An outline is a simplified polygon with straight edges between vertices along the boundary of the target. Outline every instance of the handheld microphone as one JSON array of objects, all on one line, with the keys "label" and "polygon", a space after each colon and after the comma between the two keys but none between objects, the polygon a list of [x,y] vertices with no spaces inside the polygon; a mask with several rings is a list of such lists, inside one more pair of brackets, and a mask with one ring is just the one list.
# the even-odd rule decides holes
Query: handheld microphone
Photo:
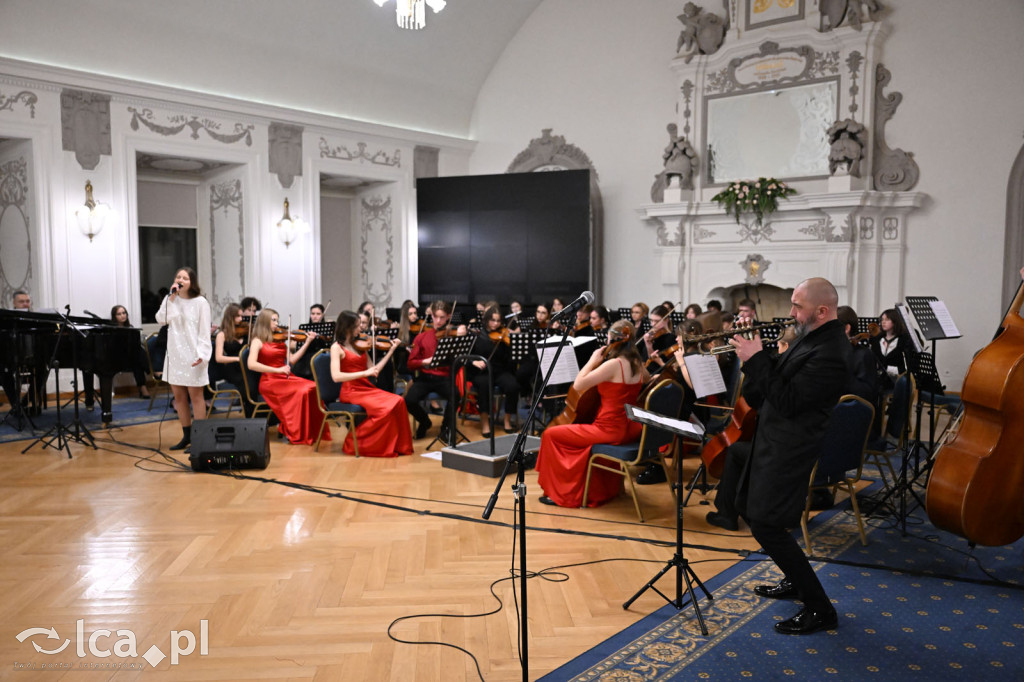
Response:
[{"label": "handheld microphone", "polygon": [[94,313],[87,309],[83,309],[83,312],[93,318],[98,319],[102,319],[100,316]]},{"label": "handheld microphone", "polygon": [[570,315],[576,313],[576,311],[585,305],[591,304],[595,299],[594,293],[590,291],[584,291],[578,298],[567,305],[560,311],[557,312],[551,319],[552,322],[557,321]]},{"label": "handheld microphone", "polygon": [[175,294],[179,292],[180,286],[176,283],[175,282],[170,289],[170,293]]}]

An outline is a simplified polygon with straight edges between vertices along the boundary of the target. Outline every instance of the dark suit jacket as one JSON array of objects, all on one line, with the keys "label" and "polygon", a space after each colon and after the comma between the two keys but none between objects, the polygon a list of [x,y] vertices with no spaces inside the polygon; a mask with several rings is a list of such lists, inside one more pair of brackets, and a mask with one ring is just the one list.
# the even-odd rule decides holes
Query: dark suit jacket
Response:
[{"label": "dark suit jacket", "polygon": [[737,497],[737,509],[747,520],[789,528],[797,526],[806,500],[810,472],[820,453],[820,445],[828,419],[839,398],[847,391],[850,380],[851,345],[841,324],[833,320],[810,332],[780,357],[763,351],[748,359],[742,369],[745,376],[743,394],[753,406],[759,404],[757,426],[752,444],[752,452],[742,476]]}]

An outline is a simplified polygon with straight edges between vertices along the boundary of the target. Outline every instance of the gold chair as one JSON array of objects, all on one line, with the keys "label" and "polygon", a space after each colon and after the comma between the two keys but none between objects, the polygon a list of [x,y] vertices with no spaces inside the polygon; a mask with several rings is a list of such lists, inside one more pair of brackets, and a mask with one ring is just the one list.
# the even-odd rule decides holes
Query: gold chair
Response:
[{"label": "gold chair", "polygon": [[811,553],[808,523],[813,493],[817,489],[828,489],[834,495],[841,486],[848,494],[858,525],[862,545],[868,544],[862,516],[857,501],[855,484],[861,480],[868,438],[874,417],[874,407],[867,401],[855,395],[848,394],[841,397],[830,417],[821,447],[821,453],[810,475],[807,497],[801,521],[801,527],[807,552]]},{"label": "gold chair", "polygon": [[[640,522],[645,522],[638,500],[635,481],[628,467],[635,467],[662,456],[660,452],[662,447],[671,443],[673,452],[677,461],[678,440],[672,433],[644,424],[638,442],[620,445],[600,444],[592,446],[587,468],[582,506],[587,507],[591,472],[596,468],[623,476],[628,482],[630,491]],[[683,388],[672,379],[663,379],[648,394],[644,407],[650,411],[674,418],[678,418],[683,399]]]},{"label": "gold chair", "polygon": [[359,456],[356,427],[366,416],[365,410],[359,405],[338,402],[341,384],[334,381],[331,375],[329,349],[323,349],[314,355],[310,362],[318,397],[318,404],[324,416],[324,420],[317,438],[314,450],[318,450],[324,431],[329,428],[329,420],[341,420],[347,429],[348,435],[352,438],[355,457]]},{"label": "gold chair", "polygon": [[893,485],[898,477],[892,462],[893,457],[906,456],[909,442],[914,436],[911,415],[912,407],[916,404],[918,397],[915,379],[911,373],[905,372],[898,377],[884,409],[884,422],[881,436],[868,444],[865,458],[868,463],[872,463],[877,467],[884,486],[888,487],[891,483],[886,479],[885,469],[889,472]]},{"label": "gold chair", "polygon": [[208,416],[213,410],[218,400],[222,398],[228,398],[228,403],[225,418],[230,418],[236,403],[241,411],[243,404],[243,398],[240,390],[224,380],[211,380],[207,386],[212,394],[209,405]]}]

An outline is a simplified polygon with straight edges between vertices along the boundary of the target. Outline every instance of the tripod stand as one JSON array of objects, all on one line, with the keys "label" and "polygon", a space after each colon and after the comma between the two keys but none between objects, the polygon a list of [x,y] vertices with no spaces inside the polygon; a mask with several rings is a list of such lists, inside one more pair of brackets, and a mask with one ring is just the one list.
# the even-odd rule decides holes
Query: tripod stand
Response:
[{"label": "tripod stand", "polygon": [[[630,419],[669,431],[676,435],[674,446],[674,457],[676,464],[676,481],[672,484],[675,490],[676,512],[676,528],[675,551],[673,555],[652,579],[622,605],[625,610],[648,589],[653,590],[679,611],[687,604],[683,600],[683,588],[685,580],[686,593],[693,607],[703,635],[707,637],[708,633],[693,587],[695,582],[709,600],[714,598],[693,570],[683,553],[683,514],[685,503],[683,497],[684,486],[681,461],[679,455],[679,436],[700,440],[704,439],[702,434],[697,434],[688,422],[671,419],[627,405],[626,410]],[[672,568],[676,568],[675,583],[675,598],[671,599],[657,588],[655,583]]]},{"label": "tripod stand", "polygon": [[[40,442],[43,447],[52,447],[58,450],[66,450],[68,458],[72,457],[69,445],[70,441],[90,445],[96,450],[95,442],[90,432],[79,417],[77,344],[71,339],[72,355],[72,377],[74,412],[74,419],[66,427],[62,421],[62,406],[60,402],[60,383],[59,376],[60,364],[57,358],[62,340],[67,334],[67,329],[71,329],[84,340],[85,334],[68,320],[67,316],[58,312],[63,321],[58,325],[57,338],[49,365],[55,370],[56,413],[56,423],[35,441],[22,450],[23,454]],[[69,312],[70,306],[65,308]]]}]

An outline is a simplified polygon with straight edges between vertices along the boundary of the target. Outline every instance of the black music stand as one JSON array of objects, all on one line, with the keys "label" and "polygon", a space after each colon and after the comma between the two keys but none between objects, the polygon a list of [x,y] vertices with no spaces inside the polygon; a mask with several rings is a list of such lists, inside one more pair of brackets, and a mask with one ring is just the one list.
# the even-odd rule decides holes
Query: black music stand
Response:
[{"label": "black music stand", "polygon": [[[629,419],[673,434],[676,438],[674,458],[676,462],[676,481],[672,484],[675,489],[676,511],[676,530],[675,551],[672,557],[642,588],[622,605],[625,610],[648,589],[652,589],[679,611],[686,605],[683,600],[683,586],[685,581],[686,593],[694,609],[703,635],[709,635],[693,587],[694,582],[699,586],[709,600],[713,600],[713,596],[695,573],[683,553],[683,534],[684,514],[682,465],[678,445],[679,437],[700,442],[704,440],[703,430],[696,428],[688,422],[638,408],[631,405],[626,405],[626,412]],[[675,599],[669,598],[656,587],[655,583],[672,568],[676,569],[676,592]]]},{"label": "black music stand", "polygon": [[[66,313],[55,312],[63,320],[58,324],[57,337],[49,365],[55,370],[56,414],[56,423],[40,437],[22,450],[23,454],[39,443],[44,447],[52,447],[58,450],[65,450],[69,459],[72,458],[69,442],[74,441],[97,449],[93,436],[80,418],[79,403],[77,345],[71,340],[72,354],[72,377],[74,417],[71,423],[65,426],[62,420],[62,408],[60,397],[59,363],[57,359],[61,342],[67,334],[69,328],[84,339],[87,335],[68,319]],[[70,313],[70,306],[66,306],[66,311]]]},{"label": "black music stand", "polygon": [[[528,357],[537,358],[537,344],[548,337],[548,329],[533,329],[509,335],[511,343],[511,354],[513,363],[518,364]],[[540,377],[540,367],[538,362],[537,370],[531,383],[531,393],[529,399],[531,404],[537,400],[536,389],[537,381]],[[532,433],[532,424],[527,431]]]},{"label": "black music stand", "polygon": [[330,339],[333,339],[335,333],[336,321],[323,321],[318,323],[305,323],[298,325],[298,329],[304,331],[311,331],[315,333],[320,337],[326,337]]},{"label": "black music stand", "polygon": [[[529,426],[533,421],[540,401],[534,400],[530,412],[522,425],[506,460],[505,466],[482,515],[483,519],[488,520],[492,513],[500,491],[513,465],[516,464],[516,483],[511,487],[518,509],[515,526],[519,539],[519,549],[520,559],[519,568],[521,615],[519,623],[519,638],[521,650],[522,678],[523,682],[529,682],[527,584],[528,578],[526,548],[526,522],[525,447]],[[554,358],[545,374],[540,388],[541,392],[545,390],[557,363],[558,358],[565,346],[569,328],[563,328],[561,343],[557,346]]]},{"label": "black music stand", "polygon": [[433,356],[430,367],[450,366],[450,396],[445,409],[445,415],[440,432],[425,448],[429,451],[435,443],[442,440],[445,432],[444,422],[448,422],[448,446],[453,447],[461,440],[469,440],[465,435],[459,432],[456,427],[456,406],[458,393],[456,387],[457,362],[460,357],[469,355],[476,337],[472,335],[446,336],[438,340],[438,344]]}]

